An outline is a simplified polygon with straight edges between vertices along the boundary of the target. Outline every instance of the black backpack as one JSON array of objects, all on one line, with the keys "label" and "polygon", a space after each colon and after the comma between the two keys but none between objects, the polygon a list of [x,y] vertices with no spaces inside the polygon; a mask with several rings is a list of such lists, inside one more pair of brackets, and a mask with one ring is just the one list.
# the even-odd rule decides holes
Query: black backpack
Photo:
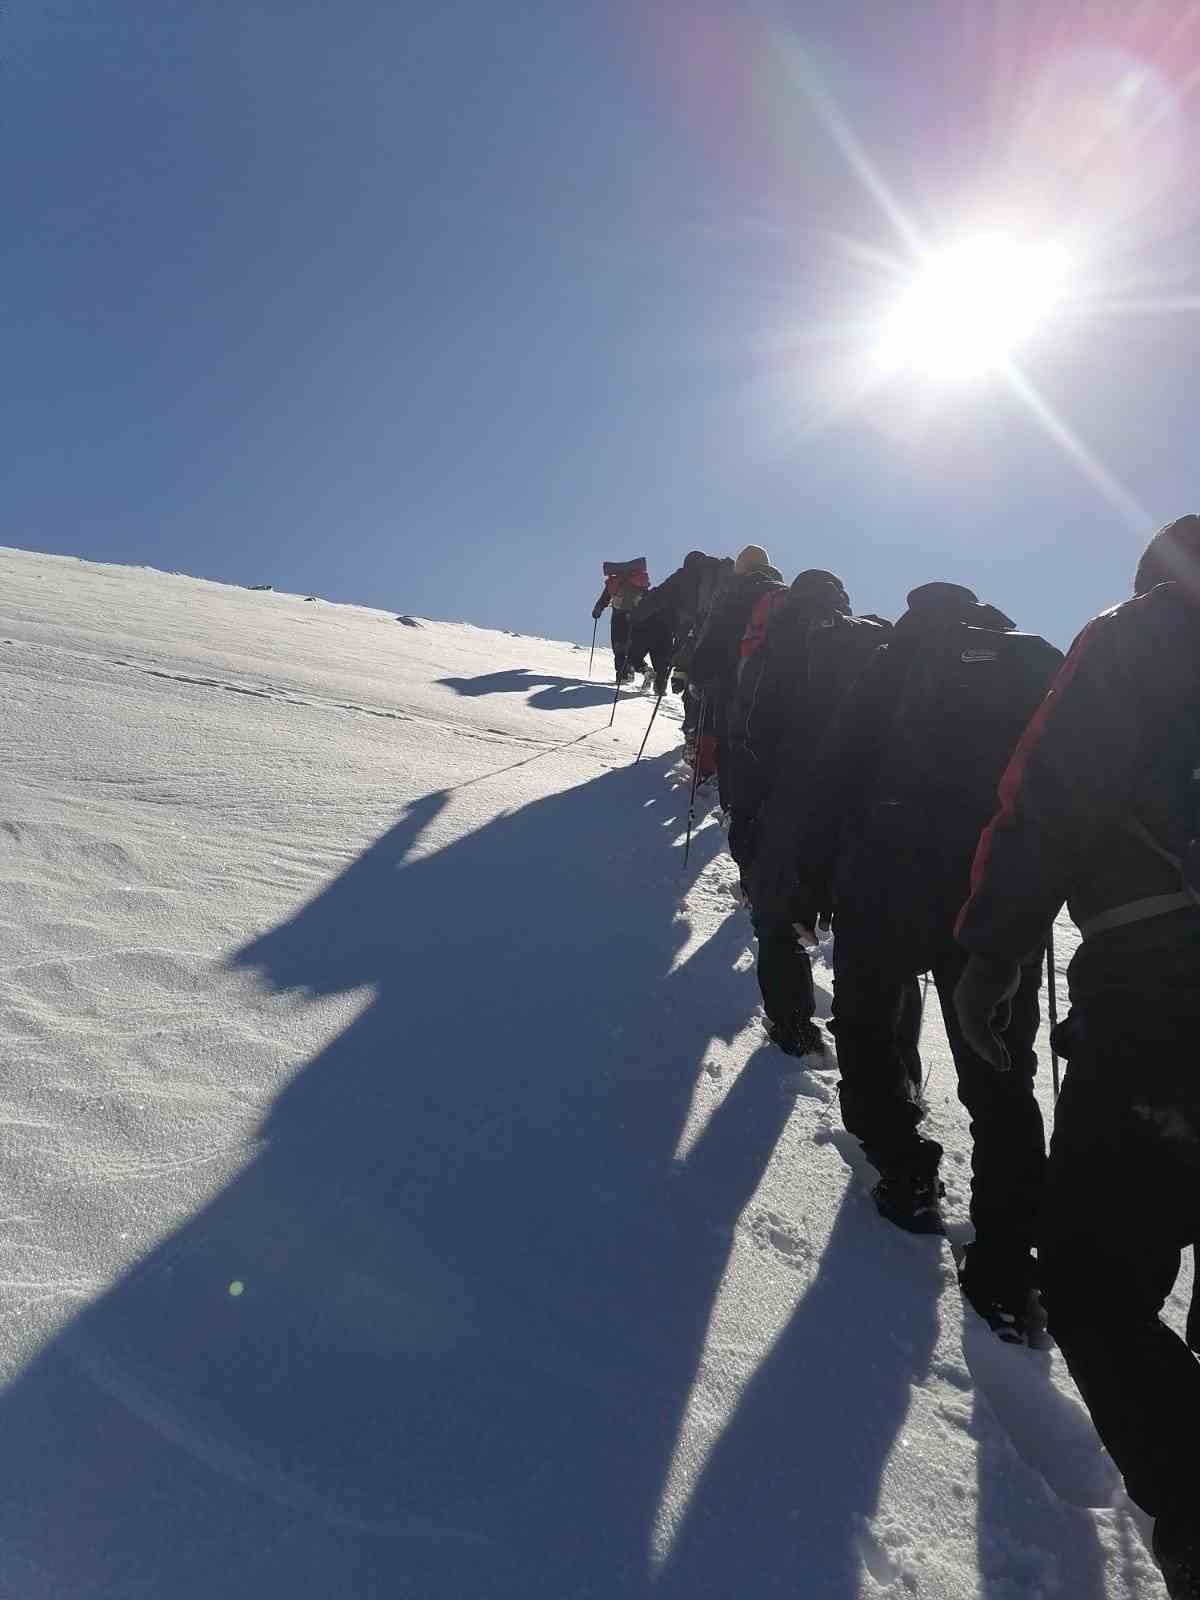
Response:
[{"label": "black backpack", "polygon": [[756,818],[756,840],[782,857],[788,851],[811,777],[815,752],[837,704],[890,635],[890,625],[877,619],[858,618],[839,613],[814,622],[811,603],[805,604],[799,596],[791,595],[770,608],[767,625],[751,653],[742,658],[737,696],[730,714],[728,791],[731,807],[738,816],[746,855],[755,845],[745,841],[745,828]]},{"label": "black backpack", "polygon": [[743,637],[736,698],[730,732],[763,759],[802,722],[802,737],[815,747],[836,704],[891,632],[888,623],[839,613],[813,622],[811,603],[785,590],[767,592],[756,604]]},{"label": "black backpack", "polygon": [[906,651],[910,656],[883,741],[870,798],[873,819],[886,826],[891,819],[911,842],[924,837],[938,852],[947,853],[955,847],[970,849],[998,807],[998,784],[1031,717],[1045,697],[1064,659],[1060,651],[1038,636],[950,622],[924,632]]}]

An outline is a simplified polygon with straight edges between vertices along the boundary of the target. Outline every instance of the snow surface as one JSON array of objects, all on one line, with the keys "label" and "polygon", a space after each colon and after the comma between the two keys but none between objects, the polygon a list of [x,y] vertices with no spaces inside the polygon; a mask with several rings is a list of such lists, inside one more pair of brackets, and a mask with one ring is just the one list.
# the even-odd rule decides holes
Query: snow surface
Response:
[{"label": "snow surface", "polygon": [[[714,819],[704,818],[685,875],[677,702],[665,703],[641,766],[632,765],[651,702],[626,698],[609,730],[606,651],[590,684],[580,648],[165,574],[0,550],[2,1085],[0,1089],[0,1594],[13,1600],[311,1596],[438,1600],[766,1599],[1162,1600],[1144,1538],[1056,1353],[1006,1349],[963,1313],[946,1242],[905,1236],[876,1217],[855,1145],[840,1132],[831,1072],[799,1073],[761,1037],[748,928]],[[944,1142],[953,1238],[967,1238],[969,1145],[939,1022],[926,1022],[933,1132]]]}]

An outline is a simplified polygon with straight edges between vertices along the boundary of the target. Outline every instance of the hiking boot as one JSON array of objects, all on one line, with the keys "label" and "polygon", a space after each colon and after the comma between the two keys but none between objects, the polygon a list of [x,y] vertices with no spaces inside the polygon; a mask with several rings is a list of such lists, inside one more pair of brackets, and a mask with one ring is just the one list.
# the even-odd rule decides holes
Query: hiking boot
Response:
[{"label": "hiking boot", "polygon": [[829,1049],[821,1028],[810,1019],[796,1019],[786,1022],[778,1022],[768,1018],[764,1022],[764,1030],[769,1038],[783,1053],[799,1059],[812,1058],[808,1065],[817,1068],[829,1065]]},{"label": "hiking boot", "polygon": [[937,1165],[943,1150],[936,1142],[923,1140],[920,1152],[904,1161],[881,1168],[881,1176],[872,1193],[879,1214],[897,1226],[915,1234],[942,1234],[944,1229],[938,1203],[945,1190],[937,1176]]},{"label": "hiking boot", "polygon": [[652,669],[646,669],[643,674],[642,681],[639,692],[644,694],[652,692],[655,686],[655,681]]},{"label": "hiking boot", "polygon": [[1170,1507],[1155,1519],[1152,1538],[1153,1554],[1160,1567],[1170,1600],[1200,1600],[1200,1518],[1191,1506]]},{"label": "hiking boot", "polygon": [[616,683],[621,686],[628,685],[634,681],[635,674],[632,666],[623,666],[618,672],[616,678]]},{"label": "hiking boot", "polygon": [[1008,1258],[989,1253],[976,1242],[967,1246],[957,1279],[964,1298],[1002,1342],[1023,1346],[1046,1331],[1046,1318],[1036,1285],[1037,1263],[1031,1255],[1023,1254]]}]

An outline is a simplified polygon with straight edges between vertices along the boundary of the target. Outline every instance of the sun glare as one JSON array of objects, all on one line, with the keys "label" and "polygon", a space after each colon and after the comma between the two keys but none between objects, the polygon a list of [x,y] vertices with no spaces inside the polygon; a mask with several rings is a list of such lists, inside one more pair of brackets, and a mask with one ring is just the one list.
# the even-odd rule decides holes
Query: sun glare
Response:
[{"label": "sun glare", "polygon": [[930,259],[906,289],[886,320],[879,352],[880,365],[888,372],[906,371],[941,380],[973,378],[1002,366],[1042,323],[1062,297],[1068,266],[1067,254],[1056,244],[1029,245],[994,237],[974,237]]}]

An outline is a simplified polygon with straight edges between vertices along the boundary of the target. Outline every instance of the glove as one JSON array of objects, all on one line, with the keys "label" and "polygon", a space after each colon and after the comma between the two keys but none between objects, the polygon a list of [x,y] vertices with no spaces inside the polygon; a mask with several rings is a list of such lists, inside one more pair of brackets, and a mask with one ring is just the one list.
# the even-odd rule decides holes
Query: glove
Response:
[{"label": "glove", "polygon": [[604,609],[604,605],[598,604],[592,608],[591,614],[594,620],[598,621]]},{"label": "glove", "polygon": [[687,673],[683,669],[676,668],[671,674],[670,686],[672,693],[682,696],[687,689],[688,681]]},{"label": "glove", "polygon": [[962,1032],[968,1044],[980,1057],[999,1070],[1007,1071],[1010,1066],[1008,1055],[1000,1036],[1007,1027],[1011,1016],[1011,1002],[1020,983],[1021,971],[1019,963],[1006,957],[974,954],[970,958],[955,991],[954,1005]]}]

